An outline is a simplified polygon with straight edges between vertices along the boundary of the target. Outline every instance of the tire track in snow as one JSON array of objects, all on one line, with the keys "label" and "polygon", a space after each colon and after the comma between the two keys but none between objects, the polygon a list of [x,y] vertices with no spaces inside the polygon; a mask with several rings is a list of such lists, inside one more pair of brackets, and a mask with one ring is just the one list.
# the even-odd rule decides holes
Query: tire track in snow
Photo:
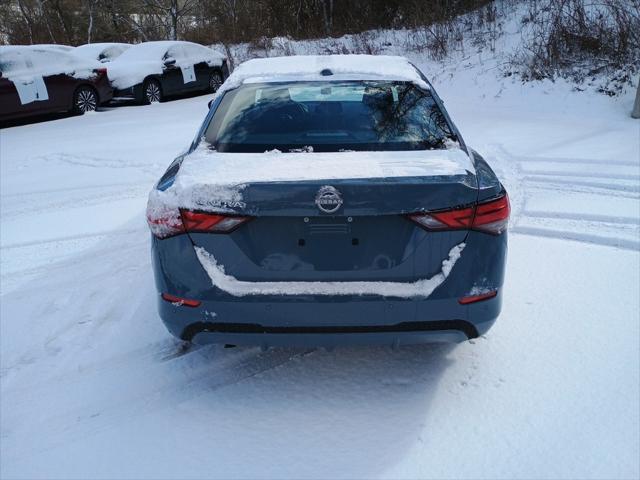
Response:
[{"label": "tire track in snow", "polygon": [[555,149],[559,147],[563,147],[580,142],[584,140],[591,140],[596,137],[605,135],[615,131],[615,129],[613,128],[604,129],[600,128],[596,129],[586,133],[582,133],[578,135],[564,139],[560,141],[540,147],[537,151],[537,153],[548,151]]},{"label": "tire track in snow", "polygon": [[640,225],[640,218],[614,216],[594,214],[573,213],[563,212],[531,211],[526,211],[522,214],[527,217],[536,218],[544,218],[563,219],[578,220],[598,222],[619,224]]},{"label": "tire track in snow", "polygon": [[141,234],[145,232],[145,230],[141,228],[134,228],[130,229],[119,229],[96,232],[47,239],[13,243],[0,246],[0,250],[35,246],[39,246],[47,244],[63,242],[75,240],[99,237],[106,237],[133,234]]},{"label": "tire track in snow", "polygon": [[34,214],[56,210],[93,206],[117,201],[144,197],[149,191],[146,184],[140,182],[134,187],[123,188],[119,187],[106,187],[100,191],[100,189],[93,189],[82,195],[70,195],[66,198],[60,198],[59,194],[67,192],[75,193],[84,189],[61,190],[54,192],[52,197],[50,192],[38,193],[13,194],[9,201],[2,199],[3,207],[2,216],[4,220],[27,214]]},{"label": "tire track in snow", "polygon": [[584,172],[553,171],[554,170],[528,170],[524,173],[534,175],[556,177],[556,176],[563,177],[571,177],[594,178],[612,180],[625,180],[640,181],[640,175],[632,174],[613,174],[609,173],[605,174],[598,173]]},{"label": "tire track in snow", "polygon": [[638,167],[638,162],[630,161],[616,161],[593,159],[588,159],[572,157],[566,157],[522,156],[518,156],[517,161],[522,164],[537,163],[548,163],[569,164],[592,165],[619,166],[633,166]]},{"label": "tire track in snow", "polygon": [[[46,430],[57,434],[38,439],[40,449],[50,449],[64,444],[69,431],[86,438],[114,429],[150,412],[163,416],[165,412],[176,409],[183,403],[200,396],[214,394],[219,390],[233,386],[283,366],[290,362],[311,354],[316,350],[271,349],[265,353],[254,347],[231,351],[214,345],[196,349],[188,355],[181,355],[168,362],[155,361],[145,365],[138,373],[140,389],[119,391],[122,395],[116,398],[111,396],[94,403],[49,417],[45,423]],[[131,369],[129,361],[112,362],[107,359],[104,373],[118,378],[121,369]],[[84,377],[96,375],[95,369],[89,368],[74,377],[70,383],[67,378],[68,391],[75,391],[74,385],[82,384]],[[144,379],[148,376],[155,379],[162,378],[167,379],[162,386],[145,389]],[[28,442],[21,442],[26,446],[24,450],[13,452],[18,458],[33,451],[34,446]],[[167,368],[180,370],[184,375],[167,374]],[[185,363],[188,368],[181,368],[180,363]],[[7,391],[8,398],[14,392]],[[170,418],[171,414],[167,413],[165,418]]]},{"label": "tire track in snow", "polygon": [[578,241],[584,243],[590,243],[599,245],[616,247],[636,251],[640,251],[640,241],[631,240],[612,237],[608,237],[585,233],[565,231],[555,230],[543,228],[524,226],[516,226],[510,229],[511,233],[522,234],[540,237]]},{"label": "tire track in snow", "polygon": [[[605,165],[640,166],[638,163],[574,158],[521,156],[511,154],[501,144],[496,146],[498,163],[506,174],[504,180],[517,208],[513,209],[510,231],[513,233],[552,238],[556,238],[640,251],[640,234],[638,228],[640,224],[640,217],[631,217],[597,214],[586,212],[558,212],[534,210],[528,210],[526,206],[532,190],[542,190],[550,192],[569,192],[586,193],[599,197],[611,195],[637,203],[640,190],[640,175],[607,173],[601,174],[591,172],[538,170],[521,168],[524,163],[530,165],[536,162],[554,162],[575,165],[577,169],[581,165]],[[571,220],[574,229],[532,225],[527,220]],[[605,182],[579,180],[583,178],[596,178]]]},{"label": "tire track in snow", "polygon": [[549,176],[524,175],[523,181],[530,184],[536,184],[541,188],[546,188],[553,190],[565,191],[572,186],[574,191],[596,192],[599,190],[606,190],[608,195],[615,194],[610,192],[623,192],[619,196],[630,198],[637,198],[640,191],[640,185],[616,183],[605,183],[594,181],[572,180],[553,178],[549,178]]},{"label": "tire track in snow", "polygon": [[89,190],[93,192],[97,189],[106,188],[129,187],[139,187],[141,182],[129,182],[127,183],[121,183],[99,184],[77,187],[69,187],[63,188],[47,189],[24,191],[0,195],[0,198],[9,198],[16,197],[21,198],[26,196],[35,195],[55,193],[55,194],[59,193]]}]

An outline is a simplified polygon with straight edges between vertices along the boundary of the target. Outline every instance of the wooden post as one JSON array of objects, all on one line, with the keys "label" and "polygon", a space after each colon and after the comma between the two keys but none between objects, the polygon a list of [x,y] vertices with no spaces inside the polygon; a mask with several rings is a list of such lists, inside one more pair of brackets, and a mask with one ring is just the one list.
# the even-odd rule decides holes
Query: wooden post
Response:
[{"label": "wooden post", "polygon": [[640,119],[640,80],[639,78],[635,101],[633,110],[631,114],[632,118]]}]

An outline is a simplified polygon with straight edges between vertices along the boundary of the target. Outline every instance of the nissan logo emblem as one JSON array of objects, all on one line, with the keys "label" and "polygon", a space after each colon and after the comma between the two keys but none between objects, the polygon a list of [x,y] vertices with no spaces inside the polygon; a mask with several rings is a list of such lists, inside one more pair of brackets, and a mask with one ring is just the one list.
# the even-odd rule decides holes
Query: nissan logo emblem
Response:
[{"label": "nissan logo emblem", "polygon": [[325,213],[334,213],[339,210],[343,203],[342,197],[339,191],[335,188],[331,186],[322,186],[319,190],[316,196],[315,201],[316,204],[321,211]]}]

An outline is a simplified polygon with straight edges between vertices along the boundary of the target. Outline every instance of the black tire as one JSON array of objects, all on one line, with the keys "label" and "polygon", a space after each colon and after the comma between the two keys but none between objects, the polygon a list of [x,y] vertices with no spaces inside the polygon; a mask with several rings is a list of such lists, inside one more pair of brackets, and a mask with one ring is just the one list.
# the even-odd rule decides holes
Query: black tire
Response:
[{"label": "black tire", "polygon": [[214,93],[218,90],[223,83],[224,81],[222,73],[220,71],[216,70],[211,73],[209,79],[209,84],[208,88],[209,92]]},{"label": "black tire", "polygon": [[73,96],[73,102],[72,111],[76,114],[83,114],[90,111],[95,111],[99,104],[97,92],[91,87],[86,85],[83,85],[76,89]]},{"label": "black tire", "polygon": [[145,104],[158,103],[162,101],[163,97],[161,85],[159,81],[155,79],[148,79],[143,83],[142,96],[142,103]]}]

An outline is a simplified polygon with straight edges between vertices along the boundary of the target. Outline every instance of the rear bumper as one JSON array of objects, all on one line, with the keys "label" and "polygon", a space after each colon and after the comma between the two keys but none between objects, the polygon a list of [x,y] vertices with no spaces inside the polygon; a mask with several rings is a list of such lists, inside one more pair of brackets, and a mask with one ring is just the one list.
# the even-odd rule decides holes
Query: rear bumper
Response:
[{"label": "rear bumper", "polygon": [[410,345],[432,343],[459,343],[468,339],[462,332],[451,330],[444,331],[418,332],[403,332],[392,334],[371,333],[335,334],[324,333],[320,334],[231,334],[227,333],[223,334],[207,332],[199,334],[192,340],[196,344],[208,344],[215,343],[222,344],[259,346],[263,348],[278,347],[326,347],[349,346],[386,346],[397,347],[405,345]]},{"label": "rear bumper", "polygon": [[109,102],[113,98],[114,90],[111,86],[109,82],[107,77],[102,77],[95,81],[94,84],[98,94],[99,102],[101,105]]},{"label": "rear bumper", "polygon": [[121,98],[134,99],[138,98],[138,95],[141,90],[141,84],[123,89],[114,89],[113,97],[116,99]]},{"label": "rear bumper", "polygon": [[178,306],[159,298],[158,305],[161,318],[171,333],[179,338],[199,344],[218,343],[270,346],[286,345],[293,346],[384,345],[394,346],[423,343],[458,343],[484,334],[491,328],[501,309],[502,295],[500,291],[495,298],[468,305],[460,305],[455,299],[423,300],[395,300],[350,298],[337,302],[306,300],[279,302],[205,302],[197,308]]},{"label": "rear bumper", "polygon": [[[211,343],[306,346],[310,345],[377,344],[395,345],[437,342],[459,342],[485,334],[493,324],[501,309],[507,242],[506,234],[497,237],[470,231],[465,249],[446,280],[428,297],[395,298],[378,295],[344,295],[272,294],[235,296],[212,286],[211,280],[197,259],[192,243],[185,234],[163,240],[152,239],[152,253],[159,313],[165,325],[174,336],[200,344]],[[479,302],[463,305],[458,302],[460,298],[475,294],[483,289],[497,290],[497,296]],[[161,292],[202,302],[198,306],[175,305],[160,298]]]}]

